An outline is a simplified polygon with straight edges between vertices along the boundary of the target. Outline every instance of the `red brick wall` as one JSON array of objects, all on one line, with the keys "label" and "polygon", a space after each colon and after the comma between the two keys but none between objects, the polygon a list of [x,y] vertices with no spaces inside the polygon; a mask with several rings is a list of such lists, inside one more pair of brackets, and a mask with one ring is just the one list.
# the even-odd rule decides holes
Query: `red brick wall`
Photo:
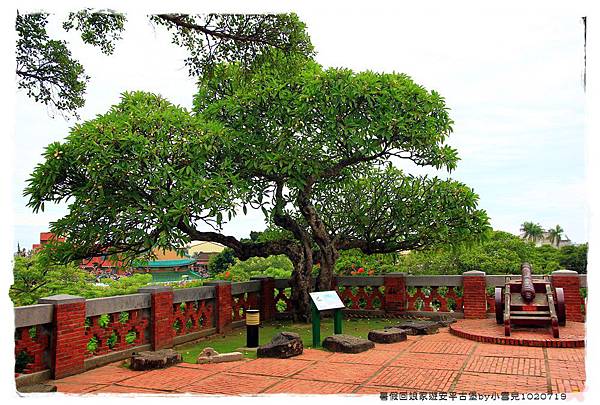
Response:
[{"label": "red brick wall", "polygon": [[484,272],[476,271],[471,271],[463,273],[463,303],[464,319],[482,319],[487,317],[486,300],[486,280]]},{"label": "red brick wall", "polygon": [[386,312],[394,314],[405,311],[406,306],[407,295],[406,288],[406,279],[404,273],[389,273],[384,276],[384,308]]},{"label": "red brick wall", "polygon": [[[86,309],[84,298],[74,297],[67,299],[70,302],[62,303],[60,298],[49,297],[39,301],[42,303],[54,303],[53,330],[51,340],[50,352],[51,356],[51,368],[54,379],[60,379],[75,374],[80,373],[84,371],[84,358],[86,347],[85,327]],[[66,300],[64,296],[61,300]]]},{"label": "red brick wall", "polygon": [[207,285],[213,285],[215,288],[215,313],[217,333],[223,333],[231,329],[232,315],[232,306],[231,283],[224,281],[215,281],[204,284]]},{"label": "red brick wall", "polygon": [[250,279],[262,282],[261,283],[260,296],[259,306],[260,316],[261,322],[271,320],[275,318],[276,306],[274,296],[275,282],[273,277],[253,277]]},{"label": "red brick wall", "polygon": [[578,274],[575,271],[561,270],[552,273],[552,284],[554,288],[563,288],[564,292],[565,300],[566,317],[567,321],[583,322],[584,318],[581,307],[584,302],[580,294],[580,282]]},{"label": "red brick wall", "polygon": [[173,330],[172,326],[173,306],[173,291],[169,291],[151,293],[151,343],[154,351],[165,348],[171,348],[173,345]]}]

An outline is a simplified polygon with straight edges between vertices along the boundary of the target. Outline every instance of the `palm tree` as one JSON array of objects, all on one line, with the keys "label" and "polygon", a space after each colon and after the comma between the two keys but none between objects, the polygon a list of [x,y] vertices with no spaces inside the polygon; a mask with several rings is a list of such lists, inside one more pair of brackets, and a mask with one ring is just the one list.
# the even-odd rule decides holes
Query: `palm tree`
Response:
[{"label": "palm tree", "polygon": [[548,229],[549,238],[551,243],[556,245],[556,247],[558,247],[560,243],[562,235],[564,231],[564,230],[560,225],[556,225],[555,228]]},{"label": "palm tree", "polygon": [[538,224],[531,222],[525,222],[521,225],[521,229],[524,238],[530,241],[535,242],[543,237],[544,232],[542,227]]}]

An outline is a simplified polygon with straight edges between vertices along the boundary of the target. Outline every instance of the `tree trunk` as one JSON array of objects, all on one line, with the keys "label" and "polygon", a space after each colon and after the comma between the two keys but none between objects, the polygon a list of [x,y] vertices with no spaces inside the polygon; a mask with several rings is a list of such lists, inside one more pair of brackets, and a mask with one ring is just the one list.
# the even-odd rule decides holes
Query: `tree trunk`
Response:
[{"label": "tree trunk", "polygon": [[311,316],[311,305],[309,292],[312,292],[312,281],[311,277],[313,264],[313,253],[309,243],[304,243],[302,251],[292,255],[288,255],[294,266],[290,281],[290,285],[292,290],[291,297],[292,314],[294,322],[310,322]]},{"label": "tree trunk", "polygon": [[310,274],[312,267],[312,263],[303,259],[299,262],[294,263],[294,270],[290,282],[292,289],[291,300],[293,321],[298,322],[302,322],[306,323],[310,322],[311,314],[311,306],[309,293],[312,291],[312,286]]},{"label": "tree trunk", "polygon": [[339,255],[337,249],[331,244],[320,249],[321,254],[320,269],[317,279],[317,283],[316,287],[317,291],[325,291],[332,290],[333,285],[332,284],[335,264]]},{"label": "tree trunk", "polygon": [[310,200],[310,195],[312,191],[312,186],[309,181],[303,191],[299,193],[297,202],[301,213],[311,229],[313,238],[319,249],[321,257],[319,274],[317,278],[317,285],[316,287],[318,291],[324,291],[331,290],[332,286],[333,272],[335,264],[339,256],[339,254],[332,239],[327,230],[325,225],[317,213],[315,208]]}]

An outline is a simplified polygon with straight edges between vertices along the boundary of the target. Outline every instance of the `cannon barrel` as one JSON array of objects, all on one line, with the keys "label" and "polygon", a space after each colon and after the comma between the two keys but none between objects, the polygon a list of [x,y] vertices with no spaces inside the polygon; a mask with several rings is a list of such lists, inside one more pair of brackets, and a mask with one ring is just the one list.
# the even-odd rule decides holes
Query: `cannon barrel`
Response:
[{"label": "cannon barrel", "polygon": [[529,263],[523,263],[521,267],[522,278],[521,295],[526,302],[531,302],[535,297],[535,289],[532,281],[531,270]]}]

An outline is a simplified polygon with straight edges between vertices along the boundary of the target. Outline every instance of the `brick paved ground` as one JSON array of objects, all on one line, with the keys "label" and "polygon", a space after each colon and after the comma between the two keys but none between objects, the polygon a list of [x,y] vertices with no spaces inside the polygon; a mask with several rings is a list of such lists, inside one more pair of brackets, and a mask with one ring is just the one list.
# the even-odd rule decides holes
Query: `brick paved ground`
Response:
[{"label": "brick paved ground", "polygon": [[427,392],[436,391],[494,393],[507,392],[577,392],[585,389],[584,348],[550,348],[497,345],[473,341],[451,335],[446,328],[433,336],[410,336],[407,341],[388,345],[378,344],[370,351],[355,355],[335,353],[306,349],[303,355],[290,359],[260,359],[207,365],[181,364],[168,369],[143,372],[132,371],[115,364],[110,365],[53,382],[60,392],[85,394],[108,393],[173,394],[185,393],[235,395],[271,393],[316,394],[366,394],[377,395],[381,392]]}]

